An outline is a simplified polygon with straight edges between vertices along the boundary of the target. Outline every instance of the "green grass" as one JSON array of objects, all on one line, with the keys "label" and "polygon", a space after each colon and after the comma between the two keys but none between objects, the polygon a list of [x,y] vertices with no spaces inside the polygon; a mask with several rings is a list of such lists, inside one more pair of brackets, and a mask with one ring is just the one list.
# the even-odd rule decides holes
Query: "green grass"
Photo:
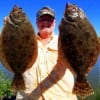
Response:
[{"label": "green grass", "polygon": [[6,97],[10,98],[10,97],[15,95],[15,93],[11,91],[10,87],[11,85],[12,80],[7,77],[1,70],[0,73],[0,98]]}]

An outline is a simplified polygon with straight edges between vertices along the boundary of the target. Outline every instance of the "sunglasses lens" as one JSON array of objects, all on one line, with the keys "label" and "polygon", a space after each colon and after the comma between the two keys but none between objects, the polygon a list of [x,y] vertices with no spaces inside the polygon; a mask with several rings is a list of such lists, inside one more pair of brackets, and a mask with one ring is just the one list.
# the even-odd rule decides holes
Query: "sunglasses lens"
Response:
[{"label": "sunglasses lens", "polygon": [[44,22],[42,21],[53,22],[54,20],[54,18],[41,18],[37,21]]}]

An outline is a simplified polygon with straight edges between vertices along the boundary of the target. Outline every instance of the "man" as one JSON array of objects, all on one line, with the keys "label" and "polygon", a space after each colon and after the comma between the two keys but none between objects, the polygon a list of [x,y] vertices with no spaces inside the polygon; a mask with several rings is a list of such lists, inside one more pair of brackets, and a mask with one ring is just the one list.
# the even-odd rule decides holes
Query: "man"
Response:
[{"label": "man", "polygon": [[44,7],[37,12],[36,21],[38,29],[37,37],[38,45],[38,56],[36,60],[36,61],[32,67],[23,74],[24,79],[25,83],[26,89],[25,91],[18,91],[16,98],[16,100],[77,100],[76,95],[72,94],[72,91],[74,83],[74,79],[72,74],[68,67],[64,65],[63,60],[59,60],[58,57],[58,52],[57,48],[58,42],[57,44],[58,38],[54,33],[55,23],[55,13],[51,8],[47,7]]}]

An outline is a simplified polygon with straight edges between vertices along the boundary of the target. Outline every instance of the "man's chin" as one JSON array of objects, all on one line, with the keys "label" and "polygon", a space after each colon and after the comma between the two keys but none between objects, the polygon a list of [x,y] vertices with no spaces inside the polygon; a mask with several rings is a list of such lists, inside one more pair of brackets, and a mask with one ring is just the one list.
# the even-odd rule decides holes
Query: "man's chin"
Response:
[{"label": "man's chin", "polygon": [[46,28],[44,29],[43,29],[39,32],[46,33],[51,33],[51,29]]}]

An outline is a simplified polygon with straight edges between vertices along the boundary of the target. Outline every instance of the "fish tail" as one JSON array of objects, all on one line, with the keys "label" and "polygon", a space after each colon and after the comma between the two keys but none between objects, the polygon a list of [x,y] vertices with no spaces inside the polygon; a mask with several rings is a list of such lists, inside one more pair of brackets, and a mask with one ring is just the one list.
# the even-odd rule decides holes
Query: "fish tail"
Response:
[{"label": "fish tail", "polygon": [[80,81],[76,80],[73,88],[73,93],[82,98],[83,99],[86,97],[94,94],[94,92],[91,86],[88,82],[87,79],[83,81]]},{"label": "fish tail", "polygon": [[14,78],[11,85],[11,89],[16,91],[17,90],[25,90],[25,85],[23,77],[21,73],[15,73]]}]

